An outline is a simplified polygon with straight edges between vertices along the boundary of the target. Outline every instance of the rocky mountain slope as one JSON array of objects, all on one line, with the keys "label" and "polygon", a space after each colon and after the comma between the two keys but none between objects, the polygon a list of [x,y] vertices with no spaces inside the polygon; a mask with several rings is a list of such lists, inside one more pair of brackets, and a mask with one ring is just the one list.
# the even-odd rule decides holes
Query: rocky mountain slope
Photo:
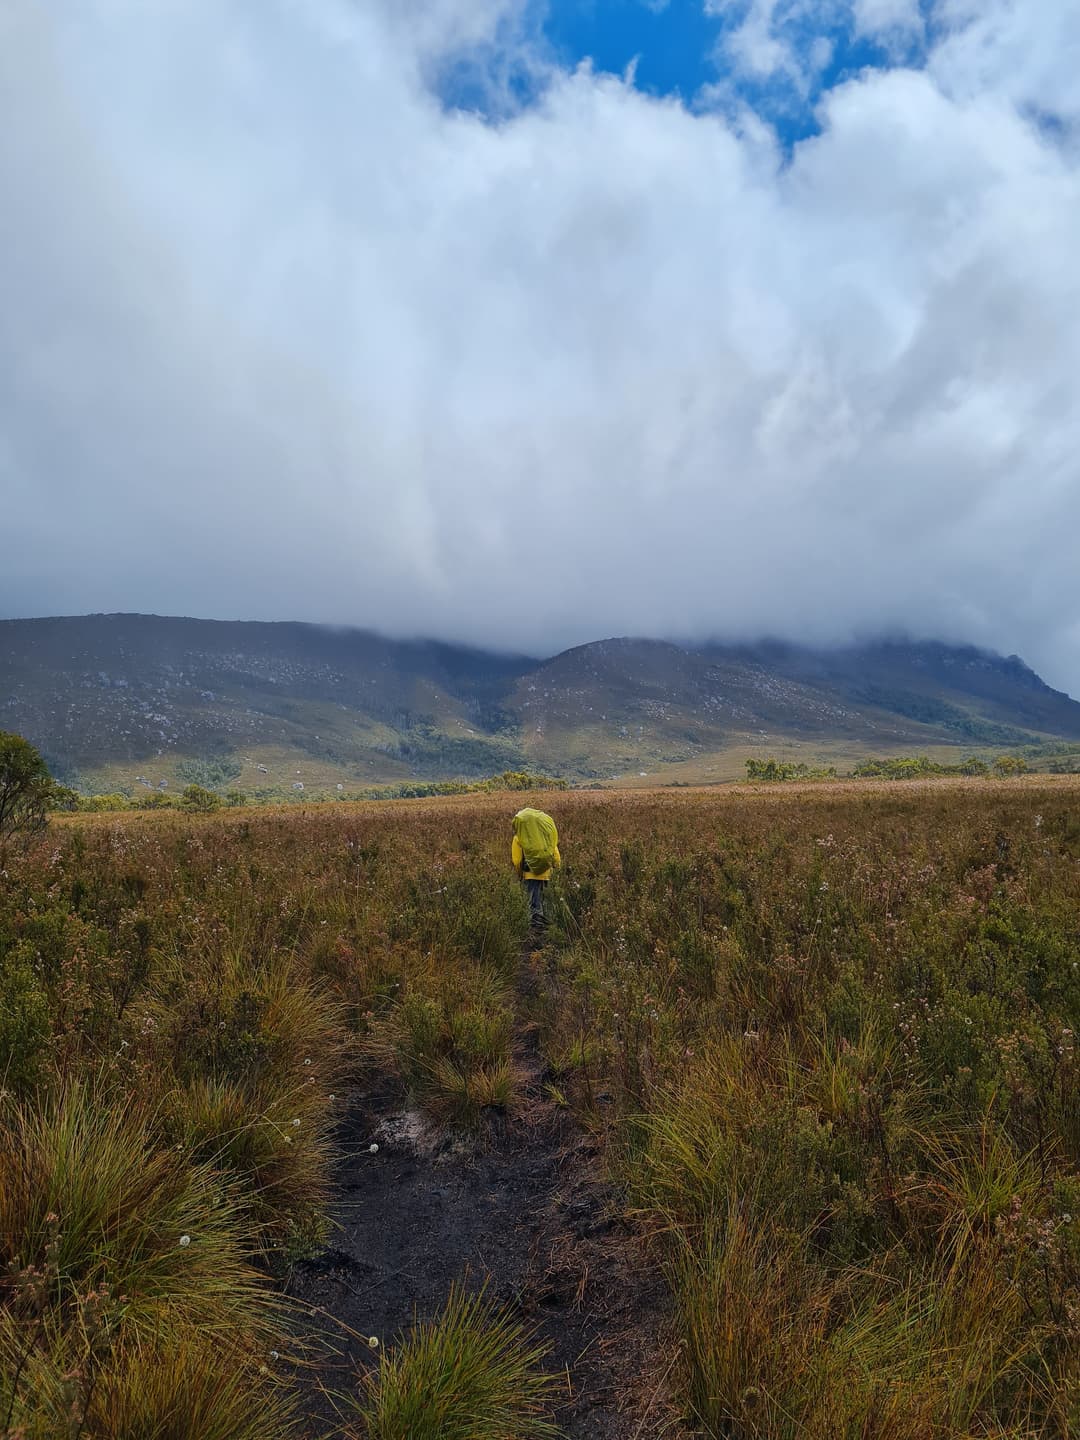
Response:
[{"label": "rocky mountain slope", "polygon": [[220,622],[135,615],[0,621],[0,726],[31,738],[61,776],[157,784],[198,763],[214,764],[249,788],[304,776],[314,783],[365,784],[403,779],[477,775],[525,765],[580,778],[605,778],[641,767],[680,766],[736,747],[845,745],[853,751],[886,753],[940,746],[974,749],[1080,739],[1080,705],[1044,684],[1023,662],[967,647],[897,641],[835,651],[812,651],[782,644],[688,646],[633,639],[601,640],[540,661],[427,642],[396,642],[366,632],[288,623]]}]

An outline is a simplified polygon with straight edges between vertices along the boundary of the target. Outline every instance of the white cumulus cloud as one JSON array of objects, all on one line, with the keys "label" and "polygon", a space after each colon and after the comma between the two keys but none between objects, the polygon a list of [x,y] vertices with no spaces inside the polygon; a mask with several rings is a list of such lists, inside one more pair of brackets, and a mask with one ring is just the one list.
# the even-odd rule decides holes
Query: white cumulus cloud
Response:
[{"label": "white cumulus cloud", "polygon": [[862,36],[889,39],[895,37],[921,36],[924,31],[924,23],[919,0],[853,0],[852,7],[856,33]]},{"label": "white cumulus cloud", "polygon": [[[554,68],[523,4],[422,0],[354,6],[342,0],[175,0],[152,8],[127,0],[9,1],[0,22],[0,472],[6,540],[0,606],[9,615],[115,609],[343,622],[539,651],[611,633],[779,635],[822,641],[896,628],[1016,649],[1059,684],[1080,692],[1080,590],[1075,583],[1080,436],[1080,162],[1075,145],[1077,31],[1072,4],[940,3],[923,67],[860,72],[821,100],[820,132],[787,154],[762,119],[698,112],[638,93],[626,79]],[[490,88],[491,117],[447,109],[433,88],[450,74]],[[790,47],[775,3],[760,34]],[[860,3],[878,25],[903,5]]]}]

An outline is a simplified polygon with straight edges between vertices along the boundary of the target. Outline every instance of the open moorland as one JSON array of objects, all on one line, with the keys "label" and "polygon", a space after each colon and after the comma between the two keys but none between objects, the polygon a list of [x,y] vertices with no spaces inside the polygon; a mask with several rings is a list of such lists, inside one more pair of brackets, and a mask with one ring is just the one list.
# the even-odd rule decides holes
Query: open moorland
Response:
[{"label": "open moorland", "polygon": [[0,1432],[6,1440],[300,1440],[521,1440],[534,1436],[772,1440],[1063,1440],[1080,1429],[1080,785],[1067,776],[540,795],[558,821],[565,865],[550,888],[548,933],[535,945],[508,861],[510,814],[528,797],[491,794],[417,802],[55,817],[42,835],[5,850],[0,905]]}]

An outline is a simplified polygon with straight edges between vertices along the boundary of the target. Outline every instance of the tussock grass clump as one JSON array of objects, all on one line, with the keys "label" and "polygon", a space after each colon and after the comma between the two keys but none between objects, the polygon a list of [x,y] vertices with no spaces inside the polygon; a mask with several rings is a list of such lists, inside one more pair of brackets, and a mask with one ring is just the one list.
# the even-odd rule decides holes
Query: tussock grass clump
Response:
[{"label": "tussock grass clump", "polygon": [[343,1080],[350,1057],[342,1009],[323,990],[298,974],[294,960],[274,959],[263,965],[233,954],[218,964],[192,963],[172,982],[180,993],[170,1003],[164,998],[147,1008],[152,1046],[167,1051],[174,1083],[161,1097],[166,1139],[185,1148],[196,1162],[210,1164],[234,1182],[236,1198],[257,1230],[263,1249],[303,1248],[316,1242],[329,1193],[332,1111],[328,1096]]},{"label": "tussock grass clump", "polygon": [[[272,1377],[259,1349],[247,1343],[168,1332],[156,1339],[119,1340],[46,1326],[30,1354],[25,1356],[26,1338],[0,1322],[0,1360],[5,1367],[6,1381],[0,1381],[0,1426],[7,1416],[9,1428],[0,1432],[24,1440],[57,1440],[79,1434],[80,1440],[289,1440],[302,1434],[290,1389]],[[13,1395],[10,1381],[18,1373],[18,1393]]]},{"label": "tussock grass clump", "polygon": [[982,1428],[995,1411],[1025,1436],[1049,1394],[1041,1378],[1030,1374],[1030,1355],[1023,1338],[1023,1298],[1006,1280],[1001,1247],[984,1241],[966,1248],[962,1260],[943,1256],[918,1269],[897,1272],[887,1259],[875,1270],[848,1268],[826,1278],[807,1254],[803,1238],[763,1221],[754,1222],[733,1209],[724,1220],[715,1217],[695,1238],[678,1231],[671,1264],[678,1326],[685,1343],[687,1388],[691,1413],[711,1434],[766,1437],[770,1440],[832,1440],[836,1437],[884,1436],[889,1440],[923,1440],[927,1437],[965,1437],[1002,1432]]},{"label": "tussock grass clump", "polygon": [[[14,1434],[120,1436],[203,1434],[242,1439],[241,1412],[256,1403],[251,1390],[263,1388],[254,1356],[265,1353],[283,1321],[262,1279],[244,1258],[251,1241],[235,1191],[210,1164],[193,1164],[185,1152],[159,1145],[153,1114],[136,1104],[121,1110],[87,1084],[78,1083],[37,1106],[9,1104],[0,1124],[0,1421]],[[264,1435],[285,1434],[286,1398],[269,1397]],[[187,1432],[180,1427],[184,1416],[208,1418]]]},{"label": "tussock grass clump", "polygon": [[168,1052],[174,1073],[182,1081],[200,1077],[228,1078],[249,1082],[288,1083],[320,1076],[327,1082],[340,1072],[345,1056],[344,1018],[340,1008],[325,991],[304,974],[290,956],[256,960],[243,955],[176,957],[169,964],[156,997],[146,1005],[140,1017],[144,1031],[150,1029],[155,1053]]},{"label": "tussock grass clump", "polygon": [[628,1148],[624,1168],[630,1191],[646,1208],[692,1230],[737,1203],[744,1214],[769,1215],[773,1222],[805,1236],[830,1264],[861,1260],[898,1236],[902,1227],[900,1208],[907,1176],[918,1162],[924,1140],[918,1126],[927,1116],[919,1086],[895,1084],[901,1066],[894,1046],[869,1027],[855,1044],[784,1030],[773,1036],[730,1034],[703,1048],[677,1085],[658,1092],[652,1109],[633,1123],[637,1143]]},{"label": "tussock grass clump", "polygon": [[413,978],[407,994],[372,1025],[365,1051],[376,1063],[394,1069],[403,1078],[415,1100],[439,1117],[463,1126],[476,1124],[484,1108],[509,1109],[515,1098],[516,1081],[511,1056],[514,1017],[506,984],[492,971],[480,966],[444,968],[433,965],[429,971]]},{"label": "tussock grass clump", "polygon": [[242,1084],[230,1079],[202,1078],[174,1091],[166,1099],[166,1128],[196,1163],[210,1166],[229,1183],[232,1194],[262,1249],[276,1249],[286,1242],[294,1249],[305,1234],[313,1244],[321,1232],[321,1218],[329,1199],[329,1171],[331,1156],[328,1113],[322,1096],[307,1082]]},{"label": "tussock grass clump", "polygon": [[122,1111],[97,1096],[90,1085],[78,1084],[36,1108],[23,1104],[7,1108],[0,1131],[0,1260],[6,1272],[4,1300],[17,1313],[20,1304],[18,1275],[28,1270],[48,1276],[43,1308],[64,1308],[70,1297],[107,1290],[121,1308],[125,1328],[147,1335],[163,1324],[191,1324],[205,1333],[230,1334],[236,1327],[262,1323],[267,1312],[267,1294],[244,1257],[246,1238],[235,1197],[211,1165],[192,1165],[183,1153],[156,1145],[151,1118],[136,1105]]},{"label": "tussock grass clump", "polygon": [[485,1297],[454,1288],[439,1319],[416,1325],[397,1347],[383,1356],[379,1370],[366,1379],[358,1406],[365,1440],[552,1440],[560,1433],[551,1420],[551,1404],[557,1381],[539,1368],[546,1348],[533,1342],[522,1324]]},{"label": "tussock grass clump", "polygon": [[476,1126],[485,1111],[510,1111],[517,1099],[517,1077],[510,1061],[500,1061],[493,1064],[482,1064],[474,1069],[462,1069],[457,1062],[443,1058],[433,1065],[429,1081],[422,1091],[428,1109],[433,1115],[451,1124],[468,1129]]},{"label": "tussock grass clump", "polygon": [[285,1385],[273,1379],[259,1352],[234,1346],[212,1347],[201,1337],[189,1337],[169,1348],[144,1346],[120,1351],[116,1365],[98,1386],[90,1413],[90,1434],[109,1440],[186,1440],[197,1435],[202,1440],[286,1440],[303,1433],[296,1419],[295,1401]]}]

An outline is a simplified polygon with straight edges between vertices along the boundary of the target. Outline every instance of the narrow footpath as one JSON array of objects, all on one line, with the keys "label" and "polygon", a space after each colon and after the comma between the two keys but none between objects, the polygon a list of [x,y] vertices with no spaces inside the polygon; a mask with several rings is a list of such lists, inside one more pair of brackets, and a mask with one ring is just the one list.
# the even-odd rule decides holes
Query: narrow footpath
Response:
[{"label": "narrow footpath", "polygon": [[568,1440],[655,1440],[687,1435],[674,1418],[666,1383],[672,1365],[666,1320],[670,1304],[662,1276],[614,1205],[596,1140],[546,1097],[544,1071],[533,1031],[520,1019],[542,976],[542,952],[523,953],[519,971],[515,1059],[520,1077],[520,1099],[514,1115],[494,1121],[481,1137],[461,1137],[430,1124],[419,1112],[404,1108],[400,1088],[384,1080],[354,1095],[343,1125],[331,1245],[321,1255],[294,1267],[288,1293],[326,1321],[327,1347],[310,1384],[311,1435],[322,1435],[339,1420],[331,1394],[355,1387],[357,1373],[378,1364],[378,1350],[368,1347],[367,1336],[389,1345],[413,1322],[438,1315],[455,1281],[513,1307],[550,1347],[546,1367],[565,1380],[556,1418]]}]

